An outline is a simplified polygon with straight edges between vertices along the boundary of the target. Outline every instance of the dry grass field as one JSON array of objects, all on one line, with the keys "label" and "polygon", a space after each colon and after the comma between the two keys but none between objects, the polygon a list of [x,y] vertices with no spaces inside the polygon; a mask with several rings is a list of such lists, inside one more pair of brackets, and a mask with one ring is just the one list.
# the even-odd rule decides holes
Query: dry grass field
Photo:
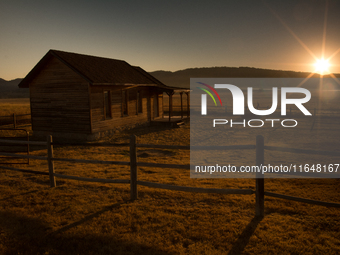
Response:
[{"label": "dry grass field", "polygon": [[[317,206],[273,198],[265,197],[265,218],[255,218],[255,195],[224,195],[189,193],[156,189],[138,186],[139,200],[130,203],[130,190],[128,184],[100,184],[61,179],[57,179],[57,187],[50,189],[48,176],[42,176],[0,169],[0,254],[8,255],[13,254],[190,254],[340,254],[340,209]],[[340,203],[340,181],[336,179],[265,179],[265,190],[278,193],[319,200]],[[255,189],[255,179],[191,179],[189,170],[151,168],[147,167],[138,167],[138,179],[160,183],[197,187]],[[174,129],[160,128],[136,129],[123,132],[104,141],[111,143],[128,142],[131,133],[137,135],[138,143],[186,145],[190,145],[190,126],[188,122],[184,127]],[[55,157],[66,158],[129,161],[129,147],[118,147],[55,146],[54,151]],[[130,179],[129,166],[117,166],[55,162],[55,172],[84,177],[119,179]],[[138,149],[138,161],[148,162],[190,164],[190,152],[183,150],[174,150],[146,149]],[[47,161],[31,160],[30,165],[10,165],[13,167],[48,172]],[[239,139],[241,143],[250,144],[255,143],[255,138],[235,132],[235,138],[231,137],[231,144]],[[47,156],[46,148],[31,146],[31,155]],[[255,161],[255,151],[248,151],[247,155]],[[4,114],[4,103],[0,102],[0,116]],[[25,109],[29,111],[29,105],[26,101]],[[12,111],[17,109],[12,105]]]},{"label": "dry grass field", "polygon": [[6,116],[14,114],[12,113],[19,114],[28,114],[30,113],[29,98],[21,98],[17,99],[0,99],[0,116]]},{"label": "dry grass field", "polygon": [[[11,98],[9,99],[0,99],[0,128],[14,128],[13,119],[13,114],[17,115],[16,116],[16,122],[19,124],[26,124],[25,130],[26,129],[30,130],[30,126],[27,126],[30,116],[21,116],[24,115],[30,114],[30,111],[29,98]],[[0,137],[5,135],[14,136],[20,136],[24,133],[20,132],[13,132],[0,130]]]}]

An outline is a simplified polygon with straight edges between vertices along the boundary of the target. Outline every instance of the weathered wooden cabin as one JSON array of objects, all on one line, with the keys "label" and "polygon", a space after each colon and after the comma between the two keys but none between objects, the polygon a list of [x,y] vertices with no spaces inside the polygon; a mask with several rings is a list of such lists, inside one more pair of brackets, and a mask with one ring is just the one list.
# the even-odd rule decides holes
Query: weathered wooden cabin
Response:
[{"label": "weathered wooden cabin", "polygon": [[138,125],[147,125],[152,121],[163,116],[163,92],[171,96],[177,88],[167,86],[139,67],[131,66],[125,61],[72,53],[54,50],[50,50],[19,84],[19,88],[29,88],[33,135],[42,136],[50,134],[56,137],[81,140],[95,140],[121,129]]}]

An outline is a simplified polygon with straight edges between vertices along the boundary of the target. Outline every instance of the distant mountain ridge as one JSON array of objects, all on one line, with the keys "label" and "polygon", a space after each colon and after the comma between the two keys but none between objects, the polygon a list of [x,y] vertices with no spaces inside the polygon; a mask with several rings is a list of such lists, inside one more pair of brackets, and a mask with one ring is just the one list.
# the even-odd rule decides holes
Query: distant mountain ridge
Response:
[{"label": "distant mountain ridge", "polygon": [[[190,88],[190,78],[226,78],[230,77],[237,78],[304,78],[311,74],[307,72],[300,72],[257,68],[249,67],[205,67],[203,68],[190,68],[173,72],[169,71],[157,71],[149,72],[150,74],[168,86],[172,86],[186,88]],[[0,78],[0,98],[29,98],[29,89],[19,89],[18,85],[22,79],[20,78],[8,81]],[[315,74],[311,77],[320,77],[320,74]],[[340,74],[333,74],[337,77],[340,78]],[[323,77],[329,77],[327,74]]]},{"label": "distant mountain ridge", "polygon": [[1,78],[0,79],[0,98],[28,98],[29,96],[29,90],[27,89],[19,89],[18,85],[22,79],[20,78],[15,79],[13,80],[7,81]]},{"label": "distant mountain ridge", "polygon": [[[300,72],[279,70],[265,69],[256,68],[250,67],[206,67],[202,68],[191,68],[177,71],[173,72],[169,71],[160,71],[148,72],[152,75],[167,85],[185,88],[190,88],[190,78],[253,78],[305,78],[312,73],[306,72]],[[314,74],[312,77],[317,78],[321,76],[318,74]],[[336,77],[340,77],[340,74],[335,74]],[[329,77],[327,74],[323,77]]]}]

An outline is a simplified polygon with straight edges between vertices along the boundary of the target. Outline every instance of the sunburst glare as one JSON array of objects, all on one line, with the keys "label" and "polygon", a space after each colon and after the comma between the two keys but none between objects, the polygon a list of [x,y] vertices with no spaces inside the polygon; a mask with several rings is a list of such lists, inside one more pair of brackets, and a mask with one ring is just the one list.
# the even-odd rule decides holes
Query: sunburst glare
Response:
[{"label": "sunburst glare", "polygon": [[326,60],[322,58],[323,59],[319,59],[315,62],[314,66],[315,68],[314,73],[318,73],[322,75],[327,74],[329,74],[330,73],[329,68],[331,66],[328,60],[326,58]]}]

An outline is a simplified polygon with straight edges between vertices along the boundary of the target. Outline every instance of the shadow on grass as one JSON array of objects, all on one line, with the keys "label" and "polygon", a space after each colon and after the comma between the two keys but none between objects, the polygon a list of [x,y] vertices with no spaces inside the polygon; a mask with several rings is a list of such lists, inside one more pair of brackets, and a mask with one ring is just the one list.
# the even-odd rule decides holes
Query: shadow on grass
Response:
[{"label": "shadow on grass", "polygon": [[15,195],[10,196],[5,198],[0,199],[0,202],[3,201],[9,200],[17,197],[26,195],[38,192],[40,190],[32,190],[34,191],[30,191]]},{"label": "shadow on grass", "polygon": [[228,255],[241,254],[244,250],[247,245],[248,244],[251,237],[254,233],[259,223],[262,221],[263,217],[255,216],[251,221],[246,227],[241,234],[235,243],[232,248],[229,252]]},{"label": "shadow on grass", "polygon": [[0,233],[0,254],[6,255],[23,254],[101,254],[158,254],[165,255],[170,253],[160,250],[151,245],[145,245],[129,240],[120,239],[113,234],[98,232],[94,233],[83,231],[76,231],[66,232],[69,230],[78,226],[82,225],[106,212],[118,208],[123,204],[131,202],[129,201],[121,203],[118,203],[108,206],[97,212],[87,216],[78,221],[63,227],[55,231],[51,232],[52,228],[49,223],[44,221],[38,217],[28,217],[20,213],[9,211],[0,211],[0,223],[1,221]]},{"label": "shadow on grass", "polygon": [[99,216],[104,213],[109,211],[115,208],[119,208],[122,204],[126,204],[131,202],[130,201],[126,201],[122,203],[117,203],[106,207],[99,211],[87,216],[84,218],[78,221],[63,227],[56,231],[50,234],[51,235],[57,235],[62,233],[70,229],[78,226],[85,223],[90,220]]},{"label": "shadow on grass", "polygon": [[126,130],[125,133],[127,138],[130,138],[131,135],[142,136],[140,135],[145,135],[153,133],[158,133],[164,131],[173,129],[172,127],[168,126],[159,126],[149,125],[151,126],[143,127],[136,127],[129,130]]}]

